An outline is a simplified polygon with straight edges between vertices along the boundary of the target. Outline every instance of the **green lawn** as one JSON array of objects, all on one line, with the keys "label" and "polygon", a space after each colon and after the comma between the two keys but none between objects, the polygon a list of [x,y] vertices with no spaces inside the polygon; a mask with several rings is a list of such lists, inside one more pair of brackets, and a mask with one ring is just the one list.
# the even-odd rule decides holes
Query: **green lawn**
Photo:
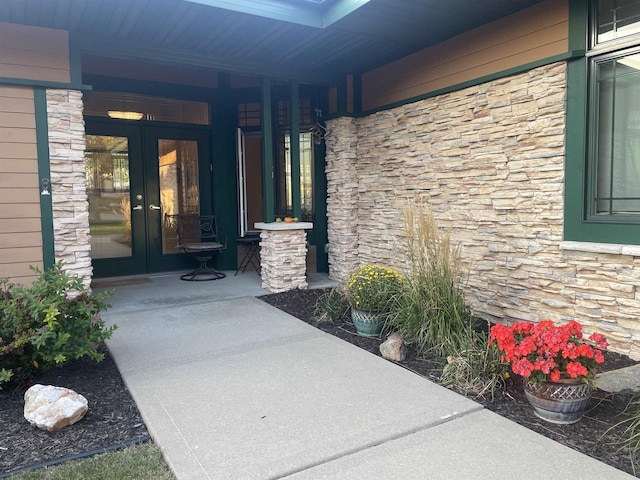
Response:
[{"label": "green lawn", "polygon": [[158,447],[150,442],[145,444],[135,445],[122,450],[109,452],[85,459],[67,462],[61,465],[31,471],[10,477],[13,480],[148,480],[176,480],[166,464]]}]

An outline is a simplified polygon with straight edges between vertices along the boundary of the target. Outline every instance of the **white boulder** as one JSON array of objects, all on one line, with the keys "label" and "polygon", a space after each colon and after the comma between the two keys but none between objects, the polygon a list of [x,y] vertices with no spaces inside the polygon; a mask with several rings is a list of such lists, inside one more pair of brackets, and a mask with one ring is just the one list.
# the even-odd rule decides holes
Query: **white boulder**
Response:
[{"label": "white boulder", "polygon": [[25,401],[24,416],[27,421],[38,428],[52,432],[57,431],[82,419],[88,410],[88,403],[85,397],[68,388],[47,385],[35,384],[26,391],[24,397]]}]

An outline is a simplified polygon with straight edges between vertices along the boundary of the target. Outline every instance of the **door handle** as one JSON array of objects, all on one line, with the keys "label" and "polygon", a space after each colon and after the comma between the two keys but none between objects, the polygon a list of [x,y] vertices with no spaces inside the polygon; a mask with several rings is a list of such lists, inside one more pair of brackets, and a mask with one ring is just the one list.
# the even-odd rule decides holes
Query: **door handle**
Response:
[{"label": "door handle", "polygon": [[150,210],[161,210],[161,207],[159,206],[155,206],[157,205],[150,204],[149,207]]},{"label": "door handle", "polygon": [[141,205],[137,205],[133,207],[132,210],[142,210],[143,208],[143,206]]}]

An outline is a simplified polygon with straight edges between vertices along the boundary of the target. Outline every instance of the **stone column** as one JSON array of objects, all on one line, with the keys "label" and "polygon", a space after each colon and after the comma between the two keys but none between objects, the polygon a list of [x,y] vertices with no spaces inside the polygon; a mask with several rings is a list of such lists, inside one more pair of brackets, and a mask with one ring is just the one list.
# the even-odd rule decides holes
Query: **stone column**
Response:
[{"label": "stone column", "polygon": [[306,256],[307,252],[306,237],[306,229],[312,229],[314,224],[306,222],[295,222],[291,223],[279,222],[268,223],[260,222],[255,224],[255,228],[261,230],[260,254],[261,266],[262,287],[272,292],[277,293],[295,289],[306,289],[308,285],[306,279]]},{"label": "stone column", "polygon": [[90,250],[89,218],[84,155],[85,147],[82,92],[72,90],[55,90],[51,89],[46,91],[49,147],[55,254],[55,261],[64,263],[64,270],[71,275],[81,278],[85,286],[89,287],[92,274]]},{"label": "stone column", "polygon": [[329,278],[338,281],[344,281],[349,273],[359,266],[358,253],[358,177],[356,169],[357,155],[357,135],[356,122],[354,118],[342,117],[327,121],[327,128],[330,134],[326,139],[326,160],[327,192],[328,248]]}]

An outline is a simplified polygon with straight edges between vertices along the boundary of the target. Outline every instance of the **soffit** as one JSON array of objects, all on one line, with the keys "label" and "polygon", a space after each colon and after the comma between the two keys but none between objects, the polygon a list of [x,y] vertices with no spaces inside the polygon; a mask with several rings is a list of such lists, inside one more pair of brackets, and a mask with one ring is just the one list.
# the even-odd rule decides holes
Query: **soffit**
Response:
[{"label": "soffit", "polygon": [[[146,59],[159,62],[197,65],[235,72],[289,78],[322,83],[343,77],[347,73],[363,72],[436,44],[461,33],[535,4],[541,0],[369,0],[324,28],[213,6],[225,2],[170,0],[3,0],[0,21],[67,30],[78,46],[85,52],[113,57]],[[343,5],[343,0],[328,0],[325,9]],[[297,3],[302,0],[281,0],[270,3]]]}]

